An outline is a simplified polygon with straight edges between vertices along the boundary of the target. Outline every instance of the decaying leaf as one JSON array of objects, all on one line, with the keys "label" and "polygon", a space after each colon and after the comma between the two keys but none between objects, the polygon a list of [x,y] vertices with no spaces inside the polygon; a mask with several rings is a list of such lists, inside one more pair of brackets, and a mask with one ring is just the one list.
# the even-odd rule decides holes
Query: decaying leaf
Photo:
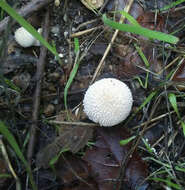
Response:
[{"label": "decaying leaf", "polygon": [[[115,128],[107,129],[101,128],[97,130],[98,136],[97,142],[96,142],[95,146],[87,151],[83,159],[88,162],[91,167],[91,171],[92,175],[98,184],[100,190],[112,190],[117,183],[118,186],[119,182],[118,179],[121,167],[121,163],[127,154],[131,147],[130,143],[124,146],[120,146],[119,141],[127,138],[131,135],[123,128],[117,127],[119,128]],[[125,176],[123,180],[124,184],[128,186],[131,190],[146,189],[148,185],[144,181],[148,174],[147,166],[141,158],[135,150],[126,168]]]},{"label": "decaying leaf", "polygon": [[[143,61],[137,51],[133,48],[132,48],[125,57],[122,57],[123,61],[120,62],[117,68],[117,73],[119,77],[125,76],[128,77],[133,77],[135,76],[147,72],[143,69],[140,68],[146,68],[146,67]],[[148,61],[150,65],[149,71],[150,70],[154,72],[157,72],[161,70],[161,66],[159,58],[158,60],[156,55],[157,53],[157,51],[152,44],[146,43],[141,43],[140,47],[143,53]]]},{"label": "decaying leaf", "polygon": [[93,187],[93,183],[95,183],[92,179],[86,179],[86,181],[88,184],[88,185],[82,182],[83,181],[78,181],[78,183],[74,184],[71,186],[66,186],[61,188],[60,190],[98,190],[98,187],[97,189],[96,184],[94,184],[94,186]]},{"label": "decaying leaf", "polygon": [[144,13],[137,18],[137,20],[141,26],[152,30],[156,30],[158,31],[165,32],[164,29],[165,27],[164,26],[165,22],[164,17],[158,14],[157,13],[157,17],[156,18],[155,13],[151,12],[146,12]]},{"label": "decaying leaf", "polygon": [[[69,151],[73,153],[76,153],[86,145],[88,141],[92,138],[93,134],[93,128],[89,127],[89,126],[69,125],[64,125],[63,123],[59,129],[59,134],[53,141],[53,142],[48,145],[43,149],[38,152],[37,157],[37,166],[40,167],[48,168],[49,166],[49,162],[62,151]],[[67,115],[67,111],[61,111],[60,114],[56,117],[56,121],[60,122],[61,121],[66,121],[68,117],[68,115],[73,122],[78,121],[78,117],[69,110]],[[84,117],[82,113],[81,119]]]},{"label": "decaying leaf", "polygon": [[87,162],[86,162],[79,157],[76,156],[68,153],[61,156],[55,167],[56,171],[56,175],[59,180],[61,180],[61,183],[64,184],[65,188],[64,189],[76,190],[80,190],[84,189],[89,190],[95,190],[97,189],[95,181],[92,181],[94,180],[90,178],[89,173],[89,168]]},{"label": "decaying leaf", "polygon": [[63,143],[63,147],[68,148],[71,152],[75,153],[77,152],[87,144],[88,140],[92,138],[93,130],[91,127],[85,126],[70,126],[72,127],[66,126],[67,127],[63,128],[63,132],[59,137],[58,142],[61,146]]},{"label": "decaying leaf", "polygon": [[72,153],[76,153],[77,152],[87,144],[88,140],[92,137],[93,131],[94,130],[90,127],[86,126],[63,126],[62,129],[62,133],[57,137],[56,137],[52,143],[48,145],[42,150],[37,154],[37,166],[40,167],[48,168],[49,166],[49,161],[55,156],[63,149],[63,150],[66,149],[72,152]]}]

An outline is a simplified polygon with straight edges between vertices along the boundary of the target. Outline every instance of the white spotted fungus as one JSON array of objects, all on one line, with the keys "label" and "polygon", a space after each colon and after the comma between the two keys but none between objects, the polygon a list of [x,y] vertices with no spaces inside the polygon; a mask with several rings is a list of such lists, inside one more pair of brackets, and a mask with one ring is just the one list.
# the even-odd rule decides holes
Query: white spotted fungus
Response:
[{"label": "white spotted fungus", "polygon": [[[24,27],[22,27],[18,28],[15,32],[14,37],[17,43],[21,46],[25,48],[33,46],[40,46],[40,42],[31,35]],[[40,32],[41,34],[42,30],[40,27],[38,30],[39,34]]]},{"label": "white spotted fungus", "polygon": [[130,112],[132,107],[133,101],[133,99],[131,91],[127,85],[121,81],[114,78],[105,78],[95,82],[94,84],[90,85],[85,94],[83,102],[84,110],[89,119],[95,122],[100,124],[100,126],[109,127],[119,124],[121,122],[126,119]]}]

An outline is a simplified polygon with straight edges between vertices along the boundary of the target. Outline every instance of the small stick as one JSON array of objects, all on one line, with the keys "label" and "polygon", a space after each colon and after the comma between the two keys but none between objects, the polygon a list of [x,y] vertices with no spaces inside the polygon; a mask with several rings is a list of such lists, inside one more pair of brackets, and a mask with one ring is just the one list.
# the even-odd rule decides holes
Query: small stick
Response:
[{"label": "small stick", "polygon": [[[17,11],[20,15],[26,18],[28,18],[30,15],[46,6],[54,0],[32,0],[32,1]],[[0,33],[2,33],[5,29],[7,26],[8,22],[10,18],[9,16],[5,17],[0,23]],[[14,23],[17,21],[13,20],[13,24]]]},{"label": "small stick", "polygon": [[75,30],[75,32],[79,30],[80,30],[80,28],[87,26],[89,24],[91,24],[99,20],[97,19],[92,19],[94,20],[90,20],[79,25],[78,26]]},{"label": "small stick", "polygon": [[[46,61],[45,60],[47,52],[47,48],[45,46],[41,46],[40,50],[40,54],[39,59],[37,64],[37,68],[36,75],[37,81],[36,88],[34,93],[33,102],[33,107],[32,120],[33,122],[30,129],[30,137],[28,145],[27,157],[30,164],[31,166],[31,161],[33,154],[35,143],[37,128],[38,119],[40,103],[40,97],[42,81],[45,65]],[[47,11],[44,18],[43,31],[43,36],[47,42],[48,39],[49,33],[49,12],[47,9]]]},{"label": "small stick", "polygon": [[148,121],[141,123],[141,124],[134,127],[131,129],[135,129],[145,126],[147,124],[149,124],[153,122],[157,121],[169,115],[170,114],[175,113],[175,111],[171,111],[171,112],[163,114],[152,119],[148,122]]},{"label": "small stick", "polygon": [[162,72],[170,67],[176,62],[180,59],[180,56],[177,57],[173,60],[161,70],[158,72],[158,75],[162,74]]},{"label": "small stick", "polygon": [[78,37],[82,35],[86,34],[98,29],[102,28],[102,26],[99,26],[92,28],[81,31],[74,33],[70,35],[70,38]]},{"label": "small stick", "polygon": [[66,125],[73,125],[86,126],[95,127],[100,125],[93,123],[79,122],[74,122],[62,121],[50,120],[49,123],[52,124],[56,124],[63,125],[61,124]]}]

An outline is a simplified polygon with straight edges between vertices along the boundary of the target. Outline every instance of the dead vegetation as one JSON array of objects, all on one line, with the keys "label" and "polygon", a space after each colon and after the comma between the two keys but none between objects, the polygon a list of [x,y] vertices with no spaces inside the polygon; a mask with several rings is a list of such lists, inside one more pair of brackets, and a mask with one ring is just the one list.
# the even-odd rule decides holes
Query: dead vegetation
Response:
[{"label": "dead vegetation", "polygon": [[[15,42],[14,33],[19,26],[13,18],[9,17],[7,13],[1,9],[0,33],[1,37],[0,42],[0,130],[1,136],[0,143],[1,147],[0,160],[0,188],[5,189],[15,190],[23,189],[82,190],[86,189],[101,190],[131,190],[184,189],[185,185],[185,129],[184,118],[185,63],[184,59],[185,53],[185,24],[184,19],[185,1],[147,0],[132,0],[128,1],[114,0],[97,1],[97,9],[93,9],[88,0],[67,0],[63,1],[41,0],[17,0],[16,2],[6,1],[36,29],[42,27],[43,31],[42,35],[56,50],[59,57],[55,56],[44,46],[23,48]],[[95,81],[105,77],[113,77],[125,82],[131,89],[134,101],[130,116],[123,122],[116,126],[108,128],[101,127],[88,119],[83,110],[82,100],[86,89]],[[113,15],[111,11],[124,10],[132,15],[142,27],[174,35],[180,39],[176,45],[150,39],[133,33],[114,30],[103,23],[101,17],[104,12],[110,17],[121,23],[130,23],[124,16]]]}]

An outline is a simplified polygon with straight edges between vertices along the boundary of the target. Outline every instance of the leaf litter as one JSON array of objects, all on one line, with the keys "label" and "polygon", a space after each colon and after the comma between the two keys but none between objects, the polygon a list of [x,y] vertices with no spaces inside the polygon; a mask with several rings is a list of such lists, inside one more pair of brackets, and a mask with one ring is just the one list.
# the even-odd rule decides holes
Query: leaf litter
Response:
[{"label": "leaf litter", "polygon": [[[48,168],[49,167],[49,163],[52,158],[56,156],[59,152],[63,150],[67,150],[75,154],[76,153],[81,149],[85,147],[89,140],[92,139],[93,135],[93,131],[92,127],[88,126],[70,125],[63,125],[59,127],[59,135],[55,138],[53,142],[47,145],[44,149],[40,150],[38,154],[37,155],[37,166],[40,167]],[[67,118],[67,114],[65,112],[63,113],[57,117],[57,121],[61,121],[65,120]],[[76,117],[71,113],[70,116],[74,118]]]},{"label": "leaf litter", "polygon": [[[124,159],[128,153],[131,147],[130,143],[124,146],[120,146],[119,142],[123,139],[130,137],[130,135],[125,128],[121,127],[117,127],[109,129],[105,128],[101,128],[97,129],[97,140],[95,144],[92,148],[87,150],[83,159],[89,163],[91,169],[91,173],[94,177],[98,184],[99,190],[110,190],[114,189],[115,185],[119,185],[119,176],[122,165],[121,164]],[[126,168],[125,176],[123,180],[127,187],[132,190],[141,189],[146,189],[148,185],[144,180],[148,175],[148,170],[147,165],[141,158],[137,152],[135,151],[130,159],[128,164]]]}]

